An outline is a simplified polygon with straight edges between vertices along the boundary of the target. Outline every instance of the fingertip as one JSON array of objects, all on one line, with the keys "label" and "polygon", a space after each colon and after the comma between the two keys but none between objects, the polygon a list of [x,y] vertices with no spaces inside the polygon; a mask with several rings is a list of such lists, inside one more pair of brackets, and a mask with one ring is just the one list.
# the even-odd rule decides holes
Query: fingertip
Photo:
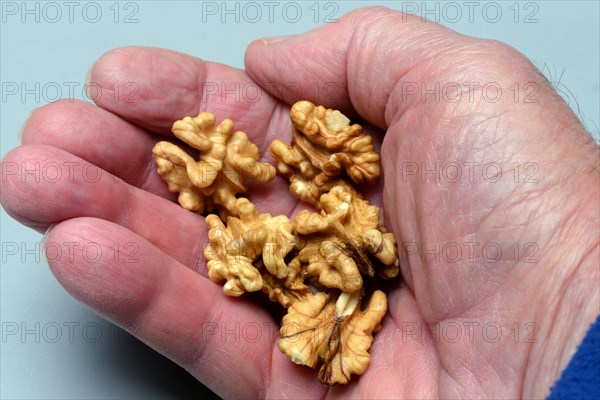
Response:
[{"label": "fingertip", "polygon": [[21,129],[20,134],[21,144],[46,144],[58,147],[61,147],[55,143],[55,139],[68,136],[70,141],[74,139],[72,132],[79,130],[87,123],[86,118],[85,109],[91,105],[81,100],[73,99],[62,99],[34,109],[28,116]]},{"label": "fingertip", "polygon": [[[151,258],[157,265],[164,265],[173,261],[145,240],[122,226],[98,218],[88,217],[79,217],[66,220],[51,226],[45,236],[43,247],[44,256],[57,280],[70,294],[104,316],[125,326],[141,312],[160,286],[167,271],[148,264]],[[146,255],[152,253],[150,258]]]},{"label": "fingertip", "polygon": [[2,170],[0,198],[3,207],[8,214],[16,218],[24,224],[32,221],[28,218],[24,218],[25,210],[29,210],[33,208],[34,200],[39,193],[40,183],[40,169],[44,162],[49,162],[53,161],[45,156],[45,151],[47,146],[39,145],[22,145],[11,150],[2,158]]},{"label": "fingertip", "polygon": [[107,78],[107,74],[109,71],[118,72],[123,64],[121,61],[128,58],[129,50],[134,46],[126,46],[108,50],[105,52],[92,63],[86,73],[84,80],[84,90],[87,98],[99,105],[100,101],[102,98],[102,85],[105,80],[114,80],[114,78]]},{"label": "fingertip", "polygon": [[88,99],[92,99],[94,95],[92,91],[93,81],[93,70],[95,65],[98,60],[95,60],[90,66],[88,69],[84,78],[84,89],[86,96]]},{"label": "fingertip", "polygon": [[0,180],[0,203],[5,211],[10,215],[14,217],[14,213],[11,211],[13,202],[12,200],[14,196],[14,180],[19,171],[18,154],[22,146],[19,146],[7,152],[1,159]]},{"label": "fingertip", "polygon": [[[324,42],[320,50],[315,50],[315,43],[319,41],[320,33],[318,29],[301,35],[297,35],[259,39],[251,43],[248,47],[245,54],[245,65],[248,75],[268,93],[289,105],[303,99],[332,108],[338,109],[352,117],[355,113],[349,99],[347,88],[346,75],[339,72],[345,70],[345,58],[344,53],[347,46],[347,40],[341,40],[332,48],[330,41]],[[332,33],[323,33],[324,37],[340,34],[336,26],[328,26]]]},{"label": "fingertip", "polygon": [[30,112],[26,117],[18,132],[17,137],[17,145],[19,146],[23,144],[24,132],[27,125],[33,114],[37,109],[38,108],[36,108],[31,111]]},{"label": "fingertip", "polygon": [[201,106],[203,90],[207,75],[207,64],[200,59],[171,50],[156,47],[128,46],[111,50],[101,56],[92,67],[91,81],[88,85],[88,97],[100,107],[136,125],[154,132],[170,134],[173,121],[188,115],[196,115]]}]

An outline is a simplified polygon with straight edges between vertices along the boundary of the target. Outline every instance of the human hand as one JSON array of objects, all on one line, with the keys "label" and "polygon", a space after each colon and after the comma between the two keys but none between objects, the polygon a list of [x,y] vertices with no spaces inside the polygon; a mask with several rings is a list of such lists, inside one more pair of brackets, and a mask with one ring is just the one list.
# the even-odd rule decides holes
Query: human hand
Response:
[{"label": "human hand", "polygon": [[[103,249],[98,262],[77,251],[73,257],[48,257],[53,272],[71,294],[185,368],[219,394],[226,397],[394,397],[541,397],[547,393],[597,312],[599,278],[593,255],[598,251],[598,213],[597,146],[541,74],[523,56],[503,44],[465,37],[432,23],[383,9],[362,9],[345,16],[339,22],[279,43],[256,41],[246,54],[246,72],[163,50],[125,47],[108,53],[95,64],[91,80],[112,96],[101,96],[97,108],[82,102],[58,102],[35,110],[24,129],[23,144],[3,159],[21,166],[50,162],[70,167],[57,181],[22,181],[19,175],[7,176],[2,188],[2,204],[12,216],[42,232],[56,223],[44,239],[68,253],[68,244],[93,242]],[[244,298],[223,297],[220,286],[207,280],[201,241],[207,235],[203,218],[180,208],[157,174],[150,155],[154,142],[168,134],[173,121],[206,109],[221,119],[228,117],[258,145],[263,155],[274,138],[289,140],[288,105],[302,98],[340,110],[353,119],[360,117],[382,147],[383,187],[368,198],[377,204],[383,201],[387,226],[395,233],[401,250],[403,282],[390,292],[389,311],[371,349],[372,362],[366,373],[345,387],[323,388],[310,369],[292,364],[276,347],[276,322],[266,311]],[[292,215],[298,206],[281,179],[252,189],[251,198],[261,212]],[[449,83],[497,83],[505,95],[495,103],[492,91],[484,97],[478,89],[463,93],[459,101],[449,101],[454,92],[440,92]],[[127,93],[113,93],[116,82],[136,82],[135,102],[126,102]],[[248,341],[238,335],[243,327],[260,328],[260,341]],[[463,252],[460,258],[442,251],[448,243],[457,243]],[[421,91],[421,84],[433,89],[440,82],[439,101]],[[260,100],[241,91],[261,84]],[[432,171],[437,161],[441,174],[421,176],[423,165]],[[499,165],[503,174],[496,182],[495,169],[481,170],[488,163]],[[454,180],[453,163],[462,168],[462,180]],[[519,102],[513,97],[515,83],[519,83]],[[502,248],[502,257],[496,261],[495,246]],[[463,329],[458,341],[452,328]],[[433,255],[412,246],[434,249]],[[279,91],[291,85],[300,91]],[[438,334],[421,333],[425,326]],[[519,174],[509,171],[517,162]]]}]

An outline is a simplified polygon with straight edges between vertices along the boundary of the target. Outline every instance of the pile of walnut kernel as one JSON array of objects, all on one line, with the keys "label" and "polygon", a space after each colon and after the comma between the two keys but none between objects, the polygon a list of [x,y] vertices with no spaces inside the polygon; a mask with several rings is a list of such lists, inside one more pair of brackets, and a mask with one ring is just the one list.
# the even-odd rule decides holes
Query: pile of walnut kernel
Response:
[{"label": "pile of walnut kernel", "polygon": [[314,105],[308,101],[299,101],[291,107],[292,145],[276,140],[270,145],[270,153],[278,162],[277,171],[289,179],[291,194],[313,206],[320,212],[301,211],[292,222],[286,215],[274,216],[258,213],[252,202],[236,195],[246,192],[245,179],[266,183],[276,177],[274,166],[259,162],[259,151],[243,132],[233,132],[233,122],[227,118],[217,125],[213,114],[207,112],[175,122],[173,129],[175,136],[199,152],[199,159],[195,160],[180,148],[169,142],[158,142],[153,151],[159,174],[167,183],[170,191],[179,193],[178,202],[186,209],[199,213],[217,211],[219,215],[211,214],[205,218],[209,228],[209,243],[205,251],[210,279],[216,282],[226,281],[223,290],[226,295],[239,296],[245,292],[261,291],[287,309],[280,331],[279,349],[294,362],[315,368],[320,365],[318,377],[323,384],[349,383],[351,374],[363,375],[370,361],[369,348],[387,310],[386,294],[375,289],[363,311],[364,280],[373,278],[376,274],[385,279],[395,278],[399,273],[397,248],[393,234],[387,232],[380,220],[379,208],[365,201],[352,184],[377,183],[380,172],[380,157],[374,150],[371,136],[364,134],[360,125],[353,124],[341,112]]}]

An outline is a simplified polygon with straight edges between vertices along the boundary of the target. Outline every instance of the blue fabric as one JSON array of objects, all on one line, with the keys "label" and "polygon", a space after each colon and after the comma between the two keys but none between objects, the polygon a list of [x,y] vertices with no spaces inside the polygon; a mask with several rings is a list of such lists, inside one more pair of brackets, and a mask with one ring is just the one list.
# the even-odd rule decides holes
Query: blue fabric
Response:
[{"label": "blue fabric", "polygon": [[600,399],[600,315],[589,329],[583,341],[580,345],[576,353],[561,376],[552,389],[548,399],[552,400],[559,399]]}]

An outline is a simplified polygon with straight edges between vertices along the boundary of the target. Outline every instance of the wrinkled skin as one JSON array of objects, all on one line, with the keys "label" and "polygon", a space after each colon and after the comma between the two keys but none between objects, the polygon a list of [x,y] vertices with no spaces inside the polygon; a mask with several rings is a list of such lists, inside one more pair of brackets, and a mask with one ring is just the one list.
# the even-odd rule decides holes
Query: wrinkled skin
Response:
[{"label": "wrinkled skin", "polygon": [[[104,91],[96,107],[82,102],[59,102],[36,109],[24,127],[23,145],[9,152],[3,161],[16,163],[73,162],[72,179],[65,172],[58,182],[32,182],[13,174],[2,178],[2,203],[9,214],[41,232],[54,224],[45,241],[58,243],[95,241],[107,251],[98,263],[89,263],[78,253],[49,262],[53,273],[72,295],[185,368],[220,395],[227,397],[312,398],[316,397],[407,398],[541,397],[547,394],[598,312],[598,215],[599,187],[598,148],[574,115],[527,58],[505,44],[462,36],[445,28],[378,7],[354,11],[334,23],[286,40],[259,40],[248,46],[245,71],[165,50],[129,47],[110,51],[96,62],[90,78]],[[464,246],[461,260],[452,262],[457,255],[404,254],[401,269],[405,281],[395,283],[389,297],[389,312],[371,348],[372,362],[366,373],[346,386],[323,387],[313,370],[292,364],[276,347],[277,329],[271,316],[249,300],[223,297],[220,286],[207,279],[200,238],[207,237],[204,219],[179,207],[156,172],[151,150],[155,142],[169,137],[173,121],[206,109],[216,114],[218,120],[231,117],[265,155],[273,138],[289,141],[289,106],[300,98],[284,98],[272,82],[300,84],[303,98],[341,111],[357,123],[360,116],[380,147],[383,140],[382,163],[386,183],[367,198],[385,207],[386,223],[402,246],[425,242],[430,249],[448,242],[480,242],[471,261]],[[456,103],[408,94],[408,86],[452,82],[495,82],[505,89],[501,101],[490,102],[475,89],[473,102],[466,93]],[[493,168],[485,181],[477,168],[471,180],[451,181],[403,174],[408,161],[432,169],[435,163],[495,162],[505,170],[496,183]],[[293,215],[301,207],[287,192],[287,183],[281,178],[263,188],[252,187],[252,198],[260,212]],[[233,94],[202,97],[202,82],[244,84],[267,82],[260,101],[235,100]],[[203,327],[208,320],[229,329],[253,322],[264,328],[259,341],[235,340],[233,336],[207,335]],[[535,103],[515,102],[509,89],[515,82],[536,84]],[[118,82],[135,82],[138,88],[135,104],[114,97],[111,88]],[[114,242],[138,246],[134,264],[108,250]],[[497,262],[481,257],[481,245],[494,242],[505,250]],[[92,162],[104,172],[98,182],[82,179],[82,170]],[[537,165],[536,183],[523,182],[533,171],[522,167],[528,161]],[[517,161],[522,169],[516,183],[510,168]],[[519,258],[507,248],[517,241],[520,251]],[[316,95],[314,84],[329,85]],[[482,326],[496,324],[483,335]]]}]

